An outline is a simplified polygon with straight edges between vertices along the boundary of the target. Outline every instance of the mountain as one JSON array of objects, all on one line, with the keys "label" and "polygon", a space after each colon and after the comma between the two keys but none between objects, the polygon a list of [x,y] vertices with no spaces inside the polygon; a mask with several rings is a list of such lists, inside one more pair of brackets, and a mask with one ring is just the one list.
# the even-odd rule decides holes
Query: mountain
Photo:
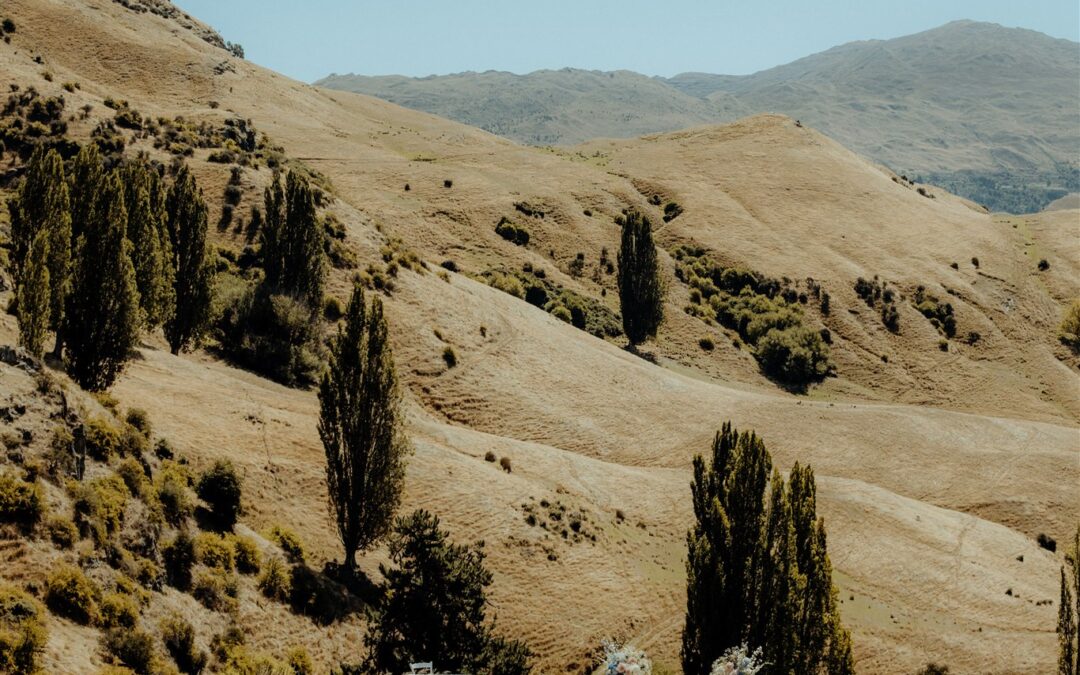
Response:
[{"label": "mountain", "polygon": [[[356,278],[378,278],[401,382],[412,444],[401,513],[423,508],[437,513],[457,543],[483,540],[498,626],[533,646],[537,672],[589,673],[601,639],[622,634],[650,653],[660,668],[676,671],[685,609],[685,560],[693,455],[704,453],[726,419],[765,438],[778,470],[812,465],[842,612],[861,673],[913,672],[934,660],[960,673],[1051,672],[1055,666],[1058,569],[1065,557],[1036,543],[1040,534],[1063,541],[1078,519],[1079,358],[1057,340],[1059,317],[1080,290],[1075,208],[1019,217],[999,216],[929,184],[911,184],[811,127],[776,113],[631,139],[593,141],[573,148],[535,148],[380,99],[312,86],[260,67],[206,39],[200,24],[160,11],[161,1],[8,0],[0,13],[18,27],[0,47],[0,73],[22,93],[63,100],[63,126],[0,125],[7,133],[63,131],[74,142],[100,141],[169,166],[187,163],[209,205],[219,304],[236,295],[241,263],[258,257],[247,215],[283,165],[318,179],[320,216],[332,225],[340,263],[329,273],[326,294],[343,300]],[[212,338],[203,350],[173,356],[159,331],[148,334],[108,395],[82,393],[54,361],[37,373],[0,348],[0,409],[11,422],[0,471],[36,478],[53,516],[71,518],[79,483],[57,480],[48,470],[56,427],[71,416],[104,420],[138,407],[152,423],[152,436],[196,474],[222,459],[231,461],[244,481],[240,529],[267,557],[282,554],[269,532],[281,524],[303,541],[309,573],[341,614],[323,622],[264,596],[250,575],[232,576],[231,611],[216,610],[168,585],[145,589],[136,625],[167,660],[159,623],[176,613],[193,623],[195,648],[208,649],[239,631],[248,650],[282,659],[294,647],[306,647],[318,672],[362,660],[366,596],[327,581],[342,552],[328,503],[316,392],[282,385],[227,361]],[[706,317],[688,285],[684,246],[699,247],[719,266],[749,269],[792,292],[801,322],[828,340],[834,374],[800,391],[771,380],[740,332]],[[623,210],[639,209],[654,222],[667,316],[656,340],[635,353],[610,332],[584,330],[521,297],[520,279],[579,310],[586,326],[618,327],[615,257]],[[5,525],[0,542],[0,581],[40,594],[49,573],[63,563],[82,568],[108,591],[129,585],[130,550],[102,551],[84,537],[70,550]],[[44,612],[50,637],[41,656],[45,672],[96,672],[104,665],[103,630]],[[900,327],[890,331],[857,291],[858,279],[886,282],[895,295]],[[266,156],[230,164],[213,129],[253,129]],[[563,535],[551,516],[542,528],[528,516],[564,508],[596,539]],[[20,159],[11,148],[1,157],[0,200],[11,196]],[[389,555],[384,545],[360,557],[360,570],[376,583]],[[923,295],[957,322],[951,339],[924,314]],[[505,217],[531,236],[519,246],[495,231]],[[0,312],[0,346],[17,343],[16,319]],[[106,478],[114,467],[88,457],[87,480]],[[148,451],[142,458],[157,481],[162,460]],[[146,511],[131,510],[124,526],[141,524]],[[3,283],[0,302],[8,308],[14,293]],[[0,232],[6,242],[11,222],[2,210]],[[508,458],[506,471],[485,456]]]},{"label": "mountain", "polygon": [[399,104],[461,121],[524,143],[573,145],[595,137],[626,137],[733,119],[758,112],[780,112],[814,126],[852,149],[901,173],[921,178],[1000,211],[1035,212],[1080,185],[1080,45],[1032,31],[970,21],[958,21],[922,33],[894,39],[854,42],[746,77],[687,73],[645,84],[645,77],[626,72],[608,73],[567,69],[521,75],[492,72],[418,78],[331,75],[318,85],[374,95]]}]

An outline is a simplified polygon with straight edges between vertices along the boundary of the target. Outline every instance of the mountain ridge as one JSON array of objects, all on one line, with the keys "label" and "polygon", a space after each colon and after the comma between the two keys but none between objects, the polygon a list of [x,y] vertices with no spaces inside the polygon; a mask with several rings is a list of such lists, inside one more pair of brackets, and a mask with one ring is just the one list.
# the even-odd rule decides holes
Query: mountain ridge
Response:
[{"label": "mountain ridge", "polygon": [[782,65],[741,76],[687,72],[667,78],[646,76],[632,71],[601,71],[571,68],[538,70],[524,75],[500,71],[469,72],[424,77],[335,75],[317,81],[316,85],[364,93],[468,124],[531,145],[573,145],[597,138],[626,138],[710,123],[724,123],[756,113],[780,112],[818,128],[849,148],[897,171],[941,186],[995,210],[1017,213],[1037,211],[1080,186],[1080,44],[1029,30],[961,19],[924,32],[892,39],[852,41]]}]

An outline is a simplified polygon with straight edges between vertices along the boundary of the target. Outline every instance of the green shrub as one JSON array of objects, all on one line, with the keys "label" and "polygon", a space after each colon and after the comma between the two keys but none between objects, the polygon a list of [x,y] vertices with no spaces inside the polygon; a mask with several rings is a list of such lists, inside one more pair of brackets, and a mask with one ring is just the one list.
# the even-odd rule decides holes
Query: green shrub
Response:
[{"label": "green shrub", "polygon": [[188,487],[188,473],[184,466],[170,460],[166,460],[162,463],[156,482],[157,497],[161,505],[163,514],[167,522],[174,527],[180,527],[193,514],[193,506]]},{"label": "green shrub", "polygon": [[152,426],[148,414],[144,409],[138,408],[129,408],[125,417],[126,423],[136,429],[146,437],[150,438],[152,434]]},{"label": "green shrub", "polygon": [[220,345],[224,353],[235,362],[287,385],[302,386],[315,383],[322,368],[322,354],[316,309],[309,308],[303,303],[286,295],[267,294],[254,288],[244,289],[240,288],[227,297],[216,326]]},{"label": "green shrub", "polygon": [[222,536],[211,532],[202,532],[197,534],[194,541],[196,561],[209,567],[219,568],[225,571],[232,571],[235,563],[234,550],[230,542],[226,541]]},{"label": "green shrub", "polygon": [[446,346],[442,353],[442,357],[448,368],[454,368],[457,364],[457,358],[455,352],[451,346]]},{"label": "green shrub", "polygon": [[132,457],[127,457],[117,466],[117,473],[123,481],[130,493],[134,496],[143,498],[150,493],[150,483],[142,464],[137,460]]},{"label": "green shrub", "polygon": [[289,603],[294,612],[304,614],[323,624],[329,623],[339,617],[345,609],[342,602],[343,589],[334,582],[305,565],[301,564],[293,567],[291,575],[291,591],[289,595]]},{"label": "green shrub", "polygon": [[492,272],[486,279],[487,283],[494,288],[518,298],[525,298],[525,290],[523,284],[516,276],[499,272]]},{"label": "green shrub", "polygon": [[291,575],[283,562],[278,557],[272,557],[267,560],[262,573],[258,581],[258,588],[266,597],[277,601],[284,602],[291,596]]},{"label": "green shrub", "polygon": [[712,339],[708,337],[704,337],[699,340],[699,347],[705,351],[711,351],[714,349],[715,345]]},{"label": "green shrub", "polygon": [[489,450],[485,454],[484,461],[493,463],[497,461],[497,457],[495,453]]},{"label": "green shrub", "polygon": [[1068,347],[1075,353],[1080,353],[1080,298],[1076,298],[1071,302],[1069,306],[1065,311],[1059,327],[1059,338],[1062,343]]},{"label": "green shrub", "polygon": [[556,305],[550,310],[550,314],[554,317],[568,324],[572,322],[573,317],[569,309],[561,305]]},{"label": "green shrub", "polygon": [[191,586],[192,568],[196,560],[194,541],[185,530],[181,530],[176,537],[162,548],[162,558],[166,581],[171,585],[181,590],[186,590]]},{"label": "green shrub", "polygon": [[210,513],[215,525],[226,530],[231,530],[242,510],[241,501],[241,481],[231,462],[220,460],[200,476],[197,487],[198,496],[210,506]]},{"label": "green shrub", "polygon": [[518,226],[504,216],[496,225],[495,232],[501,237],[519,246],[525,246],[529,243],[530,237],[528,230],[523,227]]},{"label": "green shrub", "polygon": [[84,429],[87,453],[93,458],[99,461],[107,461],[121,450],[121,435],[119,430],[110,422],[102,418],[93,418],[84,424]]},{"label": "green shrub", "polygon": [[42,490],[37,482],[29,483],[6,473],[0,473],[0,522],[13,523],[28,531],[38,524],[46,512],[46,506]]},{"label": "green shrub", "polygon": [[288,557],[291,562],[303,562],[305,559],[305,552],[301,541],[297,535],[290,529],[286,527],[278,525],[274,525],[268,533],[268,539],[276,544]]},{"label": "green shrub", "polygon": [[53,516],[46,521],[45,526],[45,532],[54,544],[63,549],[69,549],[73,547],[78,538],[78,531],[74,523],[69,518],[58,516]]},{"label": "green shrub", "polygon": [[198,649],[195,643],[195,631],[191,623],[178,614],[174,614],[162,620],[159,626],[165,647],[181,672],[190,675],[196,675],[204,670],[208,661],[208,656],[206,652]]},{"label": "green shrub", "polygon": [[200,571],[195,577],[191,589],[191,595],[208,609],[215,611],[233,612],[237,609],[238,585],[235,577],[218,568]]},{"label": "green shrub", "polygon": [[508,456],[503,456],[499,462],[500,466],[504,471],[508,473],[512,472],[512,465],[511,460]]},{"label": "green shrub", "polygon": [[40,655],[44,650],[48,638],[48,634],[43,622],[44,610],[32,596],[13,586],[0,583],[0,672],[21,674],[38,672]]},{"label": "green shrub", "polygon": [[142,630],[129,628],[114,628],[107,631],[102,638],[102,645],[108,653],[123,664],[138,673],[150,673],[155,659],[155,643],[153,637]]},{"label": "green shrub", "polygon": [[83,536],[90,536],[94,541],[96,546],[102,546],[107,538],[120,530],[128,498],[130,494],[126,485],[121,477],[115,473],[81,484],[74,497],[75,522]]},{"label": "green shrub", "polygon": [[111,593],[104,596],[100,604],[100,625],[104,628],[133,628],[139,619],[139,608],[131,596],[120,593]]},{"label": "green shrub", "polygon": [[292,670],[294,675],[313,675],[315,671],[312,660],[306,649],[300,645],[289,650],[286,659],[289,666]]},{"label": "green shrub", "polygon": [[345,308],[342,302],[339,298],[332,296],[327,296],[324,301],[323,316],[329,321],[338,321],[344,314]]},{"label": "green shrub", "polygon": [[824,377],[828,372],[828,361],[829,351],[819,332],[803,327],[791,327],[778,330],[771,330],[762,337],[755,346],[755,354],[766,373],[782,381],[794,384],[803,384]]},{"label": "green shrub", "polygon": [[922,314],[940,331],[948,338],[954,337],[956,333],[956,323],[951,304],[947,302],[942,302],[936,297],[926,291],[925,287],[920,285],[915,292],[912,300],[915,307]]},{"label": "green shrub", "polygon": [[46,580],[45,597],[46,604],[54,613],[84,625],[96,623],[99,619],[98,599],[102,596],[96,585],[83,574],[82,570],[69,565],[61,565],[52,572]]},{"label": "green shrub", "polygon": [[246,536],[231,536],[234,552],[235,564],[237,571],[243,574],[255,574],[259,572],[260,568],[260,555],[258,547],[254,539]]}]

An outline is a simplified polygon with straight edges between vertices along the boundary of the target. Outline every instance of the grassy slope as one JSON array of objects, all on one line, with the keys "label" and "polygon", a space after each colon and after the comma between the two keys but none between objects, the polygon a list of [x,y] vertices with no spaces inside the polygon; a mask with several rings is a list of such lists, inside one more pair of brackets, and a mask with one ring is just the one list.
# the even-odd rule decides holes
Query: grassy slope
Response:
[{"label": "grassy slope", "polygon": [[[818,277],[833,292],[841,376],[805,399],[784,394],[759,376],[747,354],[726,347],[707,359],[693,350],[702,325],[681,314],[675,289],[660,350],[692,376],[653,366],[506,295],[455,274],[449,283],[405,271],[388,306],[399,364],[410,386],[411,427],[417,449],[408,475],[407,506],[437,510],[460,540],[485,538],[496,578],[493,593],[501,623],[539,651],[545,671],[585,665],[585,652],[607,633],[627,632],[669,664],[675,664],[681,623],[683,534],[688,523],[688,462],[725,418],[763,434],[783,469],[797,459],[815,465],[845,612],[863,672],[910,671],[933,657],[961,671],[998,672],[1050,668],[1055,610],[1033,602],[1056,597],[1056,559],[1034,546],[1036,531],[1062,536],[1077,516],[1075,372],[1053,360],[1052,326],[1062,299],[1076,293],[1076,253],[1053,225],[1035,217],[1014,229],[946,195],[928,201],[821,136],[773,116],[724,127],[587,149],[579,159],[528,149],[465,127],[366,98],[312,88],[231,58],[159,17],[133,14],[112,3],[16,0],[9,10],[20,28],[14,47],[0,52],[11,77],[49,88],[26,53],[32,44],[59,81],[79,80],[84,97],[122,96],[143,112],[220,118],[232,109],[334,180],[350,243],[367,263],[378,256],[377,222],[432,263],[451,257],[468,270],[531,261],[571,288],[595,295],[612,281],[574,280],[559,271],[580,249],[594,261],[602,245],[614,250],[618,230],[610,219],[627,204],[647,208],[638,186],[658,183],[688,209],[662,232],[661,242],[691,237],[768,273]],[[313,394],[285,389],[199,355],[174,358],[153,339],[115,389],[122,403],[147,407],[160,430],[200,465],[226,455],[243,467],[252,502],[248,522],[255,530],[279,519],[297,528],[319,558],[339,554],[325,509]],[[932,329],[907,308],[902,336],[893,343],[873,317],[850,315],[853,277],[876,273],[903,283],[948,283],[972,298],[956,311],[990,337],[985,351],[938,354]],[[544,541],[519,510],[530,497],[561,500],[590,509],[599,533],[596,545]],[[353,621],[323,633],[308,622],[257,621],[257,643],[271,647],[307,630],[321,662],[348,657],[360,629]],[[524,251],[495,236],[493,223],[522,199],[546,206],[548,218],[528,221],[535,241]],[[1053,256],[1052,277],[1033,277],[1024,236]],[[52,664],[72,657],[79,630],[62,629],[76,637],[50,645]],[[197,164],[209,200],[217,200],[221,170]],[[459,366],[446,372],[435,328],[457,349]],[[481,459],[487,450],[513,458],[514,473],[506,474]],[[985,276],[947,266],[979,254]],[[1020,308],[1014,315],[996,310],[1005,294]],[[3,317],[2,342],[14,341],[11,318]],[[265,180],[266,169],[248,174],[253,185]],[[614,509],[625,510],[629,523],[616,524]],[[557,551],[558,561],[547,561],[544,545]],[[874,366],[887,349],[891,366]],[[363,561],[372,572],[382,553]],[[213,73],[225,61],[236,72]]]}]

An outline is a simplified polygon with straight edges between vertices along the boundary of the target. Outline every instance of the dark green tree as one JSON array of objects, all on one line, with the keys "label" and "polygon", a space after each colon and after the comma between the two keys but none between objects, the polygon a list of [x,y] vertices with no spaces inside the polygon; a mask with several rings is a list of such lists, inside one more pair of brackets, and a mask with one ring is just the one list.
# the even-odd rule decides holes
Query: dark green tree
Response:
[{"label": "dark green tree", "polygon": [[72,241],[75,243],[95,217],[94,212],[105,175],[103,163],[96,142],[83,145],[74,160],[70,177],[70,194]]},{"label": "dark green tree", "polygon": [[1066,565],[1061,567],[1060,578],[1060,593],[1057,629],[1059,648],[1058,671],[1059,675],[1080,675],[1080,525],[1078,525],[1072,541],[1066,550]]},{"label": "dark green tree", "polygon": [[293,170],[286,178],[284,191],[277,176],[265,192],[266,220],[262,230],[262,254],[266,285],[272,292],[293,296],[313,308],[321,307],[326,274],[325,231],[317,216],[313,193],[307,178]]},{"label": "dark green tree", "polygon": [[118,174],[112,173],[106,178],[97,206],[93,211],[95,218],[86,228],[80,239],[73,279],[71,298],[65,321],[64,333],[67,347],[68,373],[84,388],[94,391],[106,389],[113,383],[136,344],[141,317],[129,242],[126,237],[127,221],[123,189]]},{"label": "dark green tree", "polygon": [[35,238],[21,267],[21,273],[16,292],[16,304],[18,312],[19,343],[37,358],[42,356],[50,318],[50,290],[48,262],[49,250],[49,231],[41,230]]},{"label": "dark green tree", "polygon": [[210,507],[210,516],[215,527],[227,531],[231,531],[242,512],[241,498],[242,494],[241,479],[231,463],[225,460],[219,460],[209,469],[201,475],[197,484],[197,495]]},{"label": "dark green tree", "polygon": [[125,186],[125,201],[128,214],[128,226],[127,235],[132,244],[132,258],[140,295],[140,302],[147,329],[162,325],[170,317],[175,301],[174,280],[171,267],[171,245],[166,228],[165,191],[160,177],[145,160],[131,161],[123,167],[122,174]]},{"label": "dark green tree", "polygon": [[816,516],[816,489],[812,469],[794,465],[788,484],[774,468],[764,443],[752,433],[739,434],[727,423],[714,440],[710,462],[695,457],[692,490],[695,525],[688,534],[687,611],[682,650],[683,671],[689,675],[704,675],[727,648],[746,642],[751,648],[761,646],[772,673],[852,673],[850,637],[840,622],[828,558],[824,522]]},{"label": "dark green tree", "polygon": [[663,318],[663,288],[649,220],[634,210],[626,214],[622,230],[621,244],[618,256],[618,284],[623,326],[631,345],[640,344],[650,337],[655,337]]},{"label": "dark green tree", "polygon": [[451,543],[435,516],[421,510],[397,520],[389,540],[389,551],[393,568],[380,567],[384,577],[382,603],[372,614],[365,640],[369,655],[363,669],[372,674],[407,672],[409,662],[434,661],[439,670],[445,672],[469,672],[478,675],[519,675],[531,672],[529,651],[523,643],[494,636],[486,619],[487,600],[485,590],[493,577],[485,567],[482,546],[464,546]]},{"label": "dark green tree", "polygon": [[[12,267],[13,277],[18,285],[22,268],[30,252],[30,247],[40,232],[47,232],[48,256],[47,261],[49,286],[46,298],[48,306],[47,327],[56,330],[61,326],[70,289],[71,243],[71,221],[68,189],[62,160],[55,150],[46,150],[39,145],[32,155],[27,167],[26,177],[15,200],[11,202]],[[62,347],[62,341],[58,336],[55,353],[59,357]]]},{"label": "dark green tree", "polygon": [[344,549],[346,568],[354,569],[356,552],[365,550],[386,535],[399,504],[409,444],[404,432],[399,390],[387,327],[380,299],[376,297],[368,310],[361,285],[356,284],[343,321],[332,343],[329,366],[324,375],[319,388],[320,416],[318,427],[327,460],[326,471],[330,505]]},{"label": "dark green tree", "polygon": [[168,195],[166,206],[174,286],[174,307],[165,324],[165,334],[174,355],[197,344],[210,324],[213,290],[214,270],[210,263],[206,241],[207,223],[207,208],[193,176],[186,166],[181,168]]}]

